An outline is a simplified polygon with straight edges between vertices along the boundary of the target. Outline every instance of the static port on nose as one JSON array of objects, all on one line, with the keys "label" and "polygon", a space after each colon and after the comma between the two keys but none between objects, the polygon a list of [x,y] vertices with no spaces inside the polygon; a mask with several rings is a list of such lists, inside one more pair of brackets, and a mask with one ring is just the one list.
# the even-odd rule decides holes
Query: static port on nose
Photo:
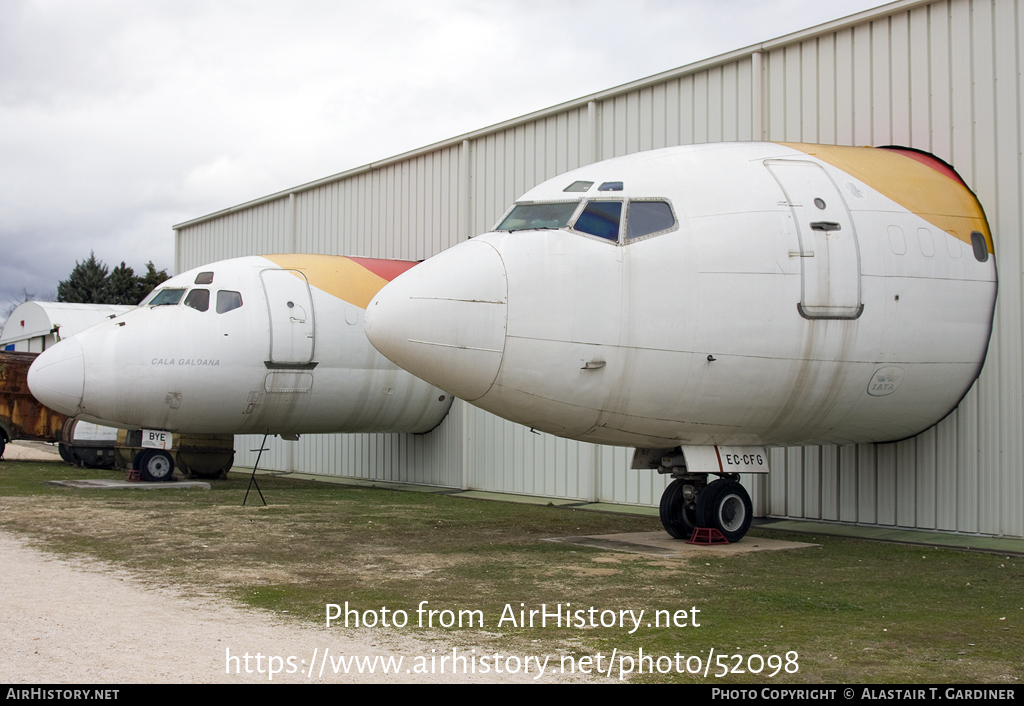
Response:
[{"label": "static port on nose", "polygon": [[370,341],[382,354],[407,371],[456,396],[469,401],[477,399],[489,390],[498,373],[504,348],[507,311],[507,284],[504,263],[494,246],[480,241],[471,241],[452,248],[418,265],[386,285],[369,304],[364,319],[366,333]]},{"label": "static port on nose", "polygon": [[85,371],[83,350],[78,342],[72,338],[62,342],[40,354],[31,365],[27,377],[29,387],[34,397],[48,407],[58,412],[74,417],[80,412],[84,388]]}]

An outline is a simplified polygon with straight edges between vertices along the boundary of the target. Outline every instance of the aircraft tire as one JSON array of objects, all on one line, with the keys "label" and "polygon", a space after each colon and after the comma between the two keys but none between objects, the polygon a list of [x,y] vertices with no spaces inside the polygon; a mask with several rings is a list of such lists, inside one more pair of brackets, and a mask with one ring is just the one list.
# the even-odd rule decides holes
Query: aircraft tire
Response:
[{"label": "aircraft tire", "polygon": [[174,463],[169,453],[159,450],[142,451],[136,460],[142,479],[151,482],[162,482],[171,480],[174,469]]},{"label": "aircraft tire", "polygon": [[1,433],[0,436],[0,458],[2,458],[6,447],[6,441],[3,435]]},{"label": "aircraft tire", "polygon": [[687,508],[683,494],[684,480],[676,479],[664,490],[660,503],[660,516],[664,529],[672,538],[687,540],[691,537],[696,524],[696,514],[694,508]]},{"label": "aircraft tire", "polygon": [[730,543],[739,541],[748,530],[753,516],[752,503],[748,493],[739,482],[728,480],[719,480],[703,488],[697,502],[696,513],[698,526],[718,529]]}]

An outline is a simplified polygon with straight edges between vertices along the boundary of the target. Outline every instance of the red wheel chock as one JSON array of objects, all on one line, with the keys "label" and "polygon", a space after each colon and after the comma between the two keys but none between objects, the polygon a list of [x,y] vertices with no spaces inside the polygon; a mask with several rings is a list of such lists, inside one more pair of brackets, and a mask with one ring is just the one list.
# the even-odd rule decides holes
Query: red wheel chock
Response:
[{"label": "red wheel chock", "polygon": [[685,543],[699,545],[711,545],[728,544],[730,543],[718,529],[714,528],[706,528],[696,527],[690,539]]}]

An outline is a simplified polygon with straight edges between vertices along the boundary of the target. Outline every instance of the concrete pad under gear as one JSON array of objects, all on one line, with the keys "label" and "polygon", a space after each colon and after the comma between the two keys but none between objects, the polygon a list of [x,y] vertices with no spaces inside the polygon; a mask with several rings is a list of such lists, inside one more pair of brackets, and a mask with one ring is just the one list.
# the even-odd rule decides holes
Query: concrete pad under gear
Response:
[{"label": "concrete pad under gear", "polygon": [[673,538],[662,532],[657,531],[554,538],[544,540],[555,542],[585,546],[613,551],[641,554],[685,558],[708,556],[720,557],[752,552],[807,548],[821,546],[817,544],[753,537],[745,537],[737,543],[718,545],[693,545]]},{"label": "concrete pad under gear", "polygon": [[48,481],[50,485],[79,489],[91,489],[112,490],[116,489],[155,490],[188,489],[197,489],[210,490],[210,483],[201,481],[149,482],[106,479],[77,479],[73,480],[60,480]]}]

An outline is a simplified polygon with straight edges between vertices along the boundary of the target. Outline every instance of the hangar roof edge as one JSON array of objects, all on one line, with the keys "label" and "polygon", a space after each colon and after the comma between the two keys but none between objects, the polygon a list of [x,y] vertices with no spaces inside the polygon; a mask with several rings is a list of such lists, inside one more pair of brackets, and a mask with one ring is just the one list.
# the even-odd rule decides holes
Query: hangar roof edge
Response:
[{"label": "hangar roof edge", "polygon": [[590,101],[605,100],[634,90],[691,74],[758,53],[770,51],[818,36],[824,35],[920,6],[931,4],[937,0],[899,0],[893,2],[749,46],[738,49],[587,95],[450,138],[293,187],[173,225],[173,231],[189,227],[262,204],[267,203],[409,159],[501,131],[571,109],[586,106]]}]

